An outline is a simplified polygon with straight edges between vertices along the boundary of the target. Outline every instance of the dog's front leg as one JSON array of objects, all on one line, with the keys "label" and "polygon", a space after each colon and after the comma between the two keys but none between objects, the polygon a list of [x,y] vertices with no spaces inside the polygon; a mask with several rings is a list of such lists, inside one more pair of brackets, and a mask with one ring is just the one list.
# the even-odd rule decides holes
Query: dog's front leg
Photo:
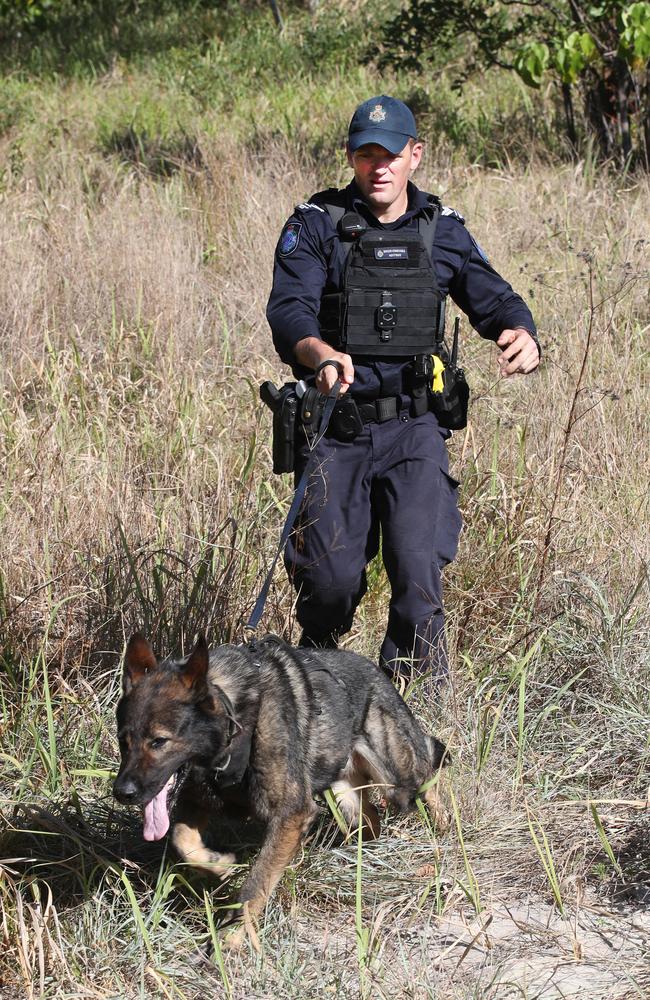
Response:
[{"label": "dog's front leg", "polygon": [[225,942],[225,947],[231,950],[239,948],[244,939],[248,926],[261,914],[269,897],[277,885],[284,871],[296,853],[303,835],[310,825],[315,813],[313,802],[308,809],[283,817],[273,817],[268,825],[264,842],[257,858],[239,893],[239,901],[241,908],[237,914],[244,922],[228,935]]},{"label": "dog's front leg", "polygon": [[183,789],[176,811],[177,818],[171,835],[174,846],[183,861],[222,879],[229,874],[236,861],[234,854],[214,852],[205,846],[202,835],[208,823],[212,811],[198,800],[199,791],[187,791]]}]

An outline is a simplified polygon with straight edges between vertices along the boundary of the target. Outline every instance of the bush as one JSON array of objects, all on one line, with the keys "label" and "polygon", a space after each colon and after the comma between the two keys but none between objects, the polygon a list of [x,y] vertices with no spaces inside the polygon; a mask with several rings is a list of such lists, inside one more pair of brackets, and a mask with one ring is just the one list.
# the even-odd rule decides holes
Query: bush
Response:
[{"label": "bush", "polygon": [[473,67],[498,67],[515,71],[528,87],[539,88],[545,78],[550,78],[560,88],[564,105],[567,137],[574,150],[581,144],[573,102],[576,89],[583,106],[582,127],[587,137],[594,140],[604,159],[615,157],[623,168],[635,162],[650,167],[650,88],[647,81],[650,64],[650,2],[630,3],[626,0],[607,0],[597,5],[588,0],[573,0],[550,6],[542,0],[534,0],[524,5],[491,2],[484,0],[414,0],[385,26],[383,45],[370,52],[384,64],[416,70],[430,53],[454,46],[461,37],[470,42],[468,67],[457,79],[460,87]]}]

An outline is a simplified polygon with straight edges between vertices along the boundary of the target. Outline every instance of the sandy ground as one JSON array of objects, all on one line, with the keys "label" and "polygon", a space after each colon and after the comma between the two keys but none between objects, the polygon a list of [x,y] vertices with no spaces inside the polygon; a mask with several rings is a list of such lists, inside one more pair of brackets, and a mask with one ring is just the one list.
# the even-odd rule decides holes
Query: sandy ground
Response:
[{"label": "sandy ground", "polygon": [[[518,998],[552,1000],[564,998],[600,998],[614,1000],[630,997],[650,997],[650,905],[609,907],[588,898],[580,908],[560,915],[554,907],[537,898],[490,902],[477,917],[468,907],[460,908],[457,914],[386,934],[371,962],[367,995],[394,997],[445,997]],[[336,957],[350,969],[354,968],[355,934],[352,923],[334,935],[328,934],[323,945],[314,944],[314,922],[300,920],[296,931],[300,952],[319,963],[325,955],[330,963]],[[343,995],[351,997],[361,991],[358,979],[347,981]]]}]

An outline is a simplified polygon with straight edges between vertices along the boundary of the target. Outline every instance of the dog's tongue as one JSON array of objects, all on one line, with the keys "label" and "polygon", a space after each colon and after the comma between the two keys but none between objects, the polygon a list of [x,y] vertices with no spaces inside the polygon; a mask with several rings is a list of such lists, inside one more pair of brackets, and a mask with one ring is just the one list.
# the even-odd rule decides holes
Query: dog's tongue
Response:
[{"label": "dog's tongue", "polygon": [[143,838],[148,841],[158,841],[168,832],[170,821],[167,806],[167,798],[174,779],[173,775],[160,792],[144,806],[143,819]]}]

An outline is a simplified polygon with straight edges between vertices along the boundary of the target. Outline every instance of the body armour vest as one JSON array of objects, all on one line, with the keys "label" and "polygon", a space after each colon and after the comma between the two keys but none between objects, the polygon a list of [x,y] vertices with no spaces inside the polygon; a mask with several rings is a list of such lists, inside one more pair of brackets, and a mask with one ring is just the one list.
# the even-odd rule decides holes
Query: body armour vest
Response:
[{"label": "body armour vest", "polygon": [[[328,193],[318,201],[329,213],[339,232],[339,244],[335,251],[344,262],[342,287],[334,291],[326,288],[322,297],[319,318],[323,340],[353,356],[368,356],[373,358],[414,356],[435,353],[444,334],[444,300],[440,292],[432,260],[431,250],[439,209],[437,200],[432,201],[431,209],[418,218],[418,227],[390,230],[365,228],[365,222],[355,213],[346,213],[339,199],[328,201]],[[359,234],[357,227],[345,223],[356,218],[364,229]]]}]

